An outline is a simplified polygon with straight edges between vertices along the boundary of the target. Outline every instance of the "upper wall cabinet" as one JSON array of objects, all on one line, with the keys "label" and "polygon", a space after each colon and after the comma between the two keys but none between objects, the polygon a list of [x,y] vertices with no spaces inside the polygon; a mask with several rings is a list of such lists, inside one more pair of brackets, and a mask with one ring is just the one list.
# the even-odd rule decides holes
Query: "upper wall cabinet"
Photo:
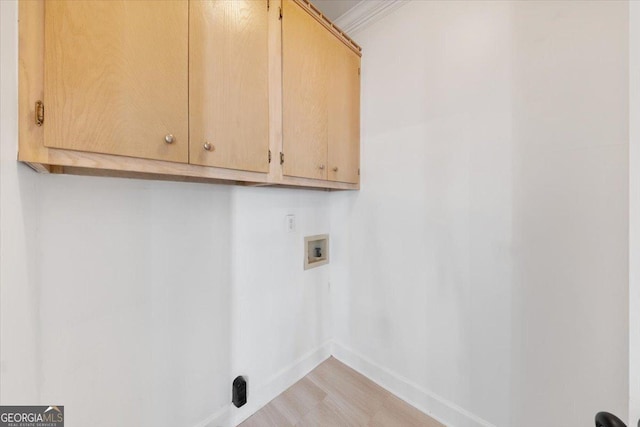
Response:
[{"label": "upper wall cabinet", "polygon": [[328,131],[329,138],[328,149],[328,180],[350,183],[358,183],[360,170],[360,57],[342,43],[338,41],[332,41],[332,50],[330,76],[331,84],[328,91],[329,112],[328,119],[329,126]]},{"label": "upper wall cabinet", "polygon": [[316,20],[311,10],[303,7],[293,0],[284,0],[282,29],[283,73],[283,150],[285,154],[283,173],[287,176],[321,179],[350,183],[359,183],[359,107],[360,85],[360,56],[333,33],[327,30],[322,20]]},{"label": "upper wall cabinet", "polygon": [[190,159],[193,164],[259,172],[269,172],[269,94],[268,9],[265,1],[247,0],[224,1],[222,0],[190,1],[189,66],[190,84],[189,88],[190,116]]},{"label": "upper wall cabinet", "polygon": [[297,186],[330,189],[359,189],[359,92],[360,48],[305,0],[65,0],[35,1],[21,0],[19,8],[19,159],[41,172],[100,175],[258,185]]},{"label": "upper wall cabinet", "polygon": [[44,144],[49,147],[187,163],[188,159],[188,3],[181,1],[96,1],[56,0],[45,3],[44,93],[47,123],[44,127]]},{"label": "upper wall cabinet", "polygon": [[328,103],[330,86],[331,48],[333,35],[326,30],[321,23],[292,0],[284,0],[283,7],[282,37],[283,109],[283,151],[286,157],[283,167],[283,175],[319,179],[327,179],[328,126]]}]

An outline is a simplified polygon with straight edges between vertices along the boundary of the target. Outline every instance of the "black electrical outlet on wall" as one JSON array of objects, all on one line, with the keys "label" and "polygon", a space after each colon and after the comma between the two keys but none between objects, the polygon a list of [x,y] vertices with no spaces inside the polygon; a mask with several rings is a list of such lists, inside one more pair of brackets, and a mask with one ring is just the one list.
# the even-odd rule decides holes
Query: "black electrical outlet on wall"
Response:
[{"label": "black electrical outlet on wall", "polygon": [[241,376],[239,376],[234,379],[232,387],[232,401],[234,405],[238,408],[246,404],[247,400],[247,384],[245,378]]}]

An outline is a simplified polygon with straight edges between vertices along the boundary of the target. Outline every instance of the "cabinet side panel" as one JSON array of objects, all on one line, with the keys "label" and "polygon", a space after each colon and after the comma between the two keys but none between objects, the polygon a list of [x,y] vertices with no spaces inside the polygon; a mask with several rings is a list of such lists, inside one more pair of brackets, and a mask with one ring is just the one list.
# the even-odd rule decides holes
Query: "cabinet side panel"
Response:
[{"label": "cabinet side panel", "polygon": [[35,125],[35,102],[44,99],[43,87],[44,83],[44,1],[20,1],[18,10],[19,16],[19,116],[19,147],[18,158],[22,161],[32,163],[35,170],[47,171],[42,164],[48,163],[47,150],[44,146],[44,127]]}]

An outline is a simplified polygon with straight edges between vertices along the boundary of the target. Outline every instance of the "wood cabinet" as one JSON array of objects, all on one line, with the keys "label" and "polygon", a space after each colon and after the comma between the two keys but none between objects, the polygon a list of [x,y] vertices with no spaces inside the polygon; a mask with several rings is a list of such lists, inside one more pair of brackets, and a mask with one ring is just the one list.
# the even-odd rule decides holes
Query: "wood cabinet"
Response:
[{"label": "wood cabinet", "polygon": [[47,123],[44,127],[44,144],[48,147],[99,153],[103,153],[187,163],[188,157],[188,4],[181,1],[155,1],[133,2],[123,0],[99,1],[55,0],[45,4],[44,93]]},{"label": "wood cabinet", "polygon": [[331,38],[335,38],[319,22],[292,0],[284,0],[283,5],[282,40],[283,112],[283,151],[286,157],[283,167],[283,175],[319,179],[327,179],[328,122],[328,104],[330,81]]},{"label": "wood cabinet", "polygon": [[19,159],[40,172],[137,177],[141,178],[234,183],[248,185],[274,185],[334,189],[359,189],[359,82],[360,48],[305,0],[158,0],[140,1],[116,0],[19,1]]},{"label": "wood cabinet", "polygon": [[189,92],[190,162],[194,164],[267,173],[269,169],[268,153],[269,149],[269,108],[268,85],[269,81],[268,40],[268,12],[266,1],[246,0],[222,1],[218,0],[190,1],[189,52]]},{"label": "wood cabinet", "polygon": [[360,56],[333,34],[319,21],[293,0],[284,0],[282,30],[283,72],[283,150],[286,158],[283,168],[283,175],[327,180],[358,184],[359,180],[359,113],[360,81]]},{"label": "wood cabinet", "polygon": [[329,105],[328,176],[328,180],[350,183],[359,183],[360,169],[360,57],[342,43],[333,41],[330,73],[331,79],[331,84],[328,89]]}]

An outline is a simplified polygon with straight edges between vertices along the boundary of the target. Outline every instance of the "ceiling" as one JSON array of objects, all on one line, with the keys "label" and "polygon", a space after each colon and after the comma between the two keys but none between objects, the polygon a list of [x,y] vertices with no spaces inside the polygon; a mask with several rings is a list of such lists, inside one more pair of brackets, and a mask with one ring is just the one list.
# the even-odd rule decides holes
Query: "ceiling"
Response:
[{"label": "ceiling", "polygon": [[324,15],[328,17],[332,21],[338,18],[363,0],[311,0],[311,2],[321,10]]}]

